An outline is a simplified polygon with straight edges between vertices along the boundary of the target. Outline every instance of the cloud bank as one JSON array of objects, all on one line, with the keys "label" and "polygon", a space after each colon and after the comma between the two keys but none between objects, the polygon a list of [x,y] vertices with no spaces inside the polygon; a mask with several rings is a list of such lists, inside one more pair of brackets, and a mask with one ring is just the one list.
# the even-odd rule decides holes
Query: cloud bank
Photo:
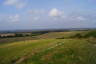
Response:
[{"label": "cloud bank", "polygon": [[25,3],[23,1],[19,0],[5,0],[3,4],[9,6],[15,6],[17,8],[21,8],[25,7]]}]

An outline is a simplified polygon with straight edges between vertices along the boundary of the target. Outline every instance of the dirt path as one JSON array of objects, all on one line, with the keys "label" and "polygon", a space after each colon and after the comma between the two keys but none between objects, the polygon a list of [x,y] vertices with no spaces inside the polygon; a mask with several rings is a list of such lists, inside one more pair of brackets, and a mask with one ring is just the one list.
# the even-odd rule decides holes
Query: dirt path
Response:
[{"label": "dirt path", "polygon": [[11,64],[19,64],[25,60],[29,58],[29,57],[39,53],[40,52],[45,52],[47,50],[51,50],[55,48],[64,44],[64,42],[60,43],[62,42],[58,43],[45,49],[41,51],[38,51],[38,49],[35,49],[35,51],[28,55],[26,55],[20,58],[13,63]]}]

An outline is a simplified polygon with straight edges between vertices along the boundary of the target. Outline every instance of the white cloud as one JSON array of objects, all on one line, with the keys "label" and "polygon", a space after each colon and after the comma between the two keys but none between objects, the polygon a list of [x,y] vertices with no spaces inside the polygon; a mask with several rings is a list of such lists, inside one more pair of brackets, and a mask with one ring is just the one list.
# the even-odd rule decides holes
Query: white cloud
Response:
[{"label": "white cloud", "polygon": [[36,17],[35,17],[32,19],[36,21],[40,19],[40,17],[38,16]]},{"label": "white cloud", "polygon": [[4,5],[15,6],[17,8],[23,8],[25,5],[25,3],[20,0],[5,0],[4,3]]},{"label": "white cloud", "polygon": [[62,16],[63,12],[55,8],[51,9],[51,11],[49,12],[49,16],[55,17]]},{"label": "white cloud", "polygon": [[26,4],[24,3],[18,3],[18,5],[16,5],[16,8],[20,8],[20,9],[25,7]]},{"label": "white cloud", "polygon": [[77,19],[78,20],[82,21],[86,20],[86,18],[82,16],[78,16]]},{"label": "white cloud", "polygon": [[17,0],[5,0],[4,4],[7,5],[13,5],[17,3],[19,1]]},{"label": "white cloud", "polygon": [[13,16],[9,16],[9,21],[14,22],[16,22],[20,20],[20,15],[17,14]]},{"label": "white cloud", "polygon": [[28,10],[28,13],[31,14],[44,14],[45,12],[45,10],[43,9],[32,9]]}]

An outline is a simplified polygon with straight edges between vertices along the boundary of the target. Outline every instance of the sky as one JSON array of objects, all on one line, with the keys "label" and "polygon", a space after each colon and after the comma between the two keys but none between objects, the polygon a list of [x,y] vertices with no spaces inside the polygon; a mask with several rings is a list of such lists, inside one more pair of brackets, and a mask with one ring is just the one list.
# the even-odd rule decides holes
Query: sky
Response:
[{"label": "sky", "polygon": [[0,30],[16,30],[21,29],[19,30],[28,29],[55,29],[72,28],[96,28],[96,0],[0,0]]}]

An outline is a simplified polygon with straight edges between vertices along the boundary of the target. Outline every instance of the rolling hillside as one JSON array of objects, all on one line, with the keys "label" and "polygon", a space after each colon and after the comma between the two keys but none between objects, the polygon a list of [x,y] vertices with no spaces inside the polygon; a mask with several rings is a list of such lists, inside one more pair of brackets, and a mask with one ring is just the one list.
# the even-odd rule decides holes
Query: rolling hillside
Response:
[{"label": "rolling hillside", "polygon": [[90,43],[86,40],[82,40],[76,39],[78,40],[72,39],[44,39],[40,40],[35,40],[23,41],[16,43],[18,42],[11,43],[0,45],[0,64],[47,64],[45,63],[50,64],[59,64],[57,63],[64,64],[96,64],[96,48],[95,44],[92,44]]},{"label": "rolling hillside", "polygon": [[[19,41],[14,40],[14,39],[11,41],[4,39],[6,40],[4,44],[3,42],[2,40],[3,45],[2,43],[1,45],[0,43],[0,64],[96,64],[96,38],[92,38],[93,35],[94,37],[95,32],[89,31],[71,31],[69,32],[51,32],[41,35],[36,36],[36,39],[30,39],[33,37],[28,37],[28,39],[24,38],[24,41],[22,37],[22,40],[18,40],[19,38],[17,40]],[[88,37],[88,38],[71,38],[69,37],[76,35],[74,34],[78,34],[78,33],[82,35],[87,35]],[[92,37],[89,37],[90,35]],[[76,37],[79,35],[75,36]],[[65,37],[63,38],[60,37]],[[7,41],[8,41],[10,42],[6,42]],[[60,38],[62,39],[59,39]]]}]

